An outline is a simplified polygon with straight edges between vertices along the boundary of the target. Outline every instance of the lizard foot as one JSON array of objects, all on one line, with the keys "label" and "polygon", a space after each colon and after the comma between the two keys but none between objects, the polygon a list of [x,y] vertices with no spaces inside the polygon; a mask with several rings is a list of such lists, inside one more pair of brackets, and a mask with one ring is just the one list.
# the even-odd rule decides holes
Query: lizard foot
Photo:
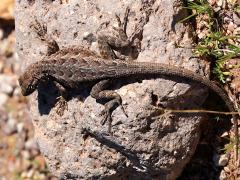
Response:
[{"label": "lizard foot", "polygon": [[103,118],[101,122],[101,125],[106,125],[104,124],[108,121],[109,123],[111,120],[112,119],[109,111],[104,110],[101,112],[101,116],[103,116]]},{"label": "lizard foot", "polygon": [[[103,117],[102,122],[101,120],[101,125],[105,125],[106,122],[108,122],[108,131],[111,135],[112,133],[111,132],[112,120],[111,113],[107,110],[106,109],[102,111],[101,114]],[[126,117],[128,117],[128,116],[123,106],[121,105],[120,107]]]},{"label": "lizard foot", "polygon": [[103,120],[101,121],[101,125],[104,125],[107,121],[108,123],[108,131],[111,135],[112,134],[111,130],[112,124],[112,119],[111,115],[109,111],[103,110],[101,113],[102,117],[103,115]]},{"label": "lizard foot", "polygon": [[61,96],[57,98],[58,102],[56,103],[57,109],[56,113],[60,116],[63,116],[65,110],[68,110],[68,105],[66,100]]},{"label": "lizard foot", "polygon": [[30,28],[34,31],[35,31],[38,36],[39,39],[47,43],[47,48],[48,46],[47,52],[47,56],[51,56],[49,55],[56,53],[58,50],[59,52],[59,47],[56,41],[51,37],[47,34],[47,26],[42,24],[35,18],[35,21],[30,24]]}]

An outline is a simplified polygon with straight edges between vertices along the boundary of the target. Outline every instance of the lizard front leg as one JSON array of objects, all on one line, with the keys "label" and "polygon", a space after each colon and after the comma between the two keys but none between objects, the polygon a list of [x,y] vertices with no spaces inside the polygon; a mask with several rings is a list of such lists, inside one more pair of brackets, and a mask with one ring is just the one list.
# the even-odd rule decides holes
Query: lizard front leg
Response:
[{"label": "lizard front leg", "polygon": [[[31,24],[31,28],[35,31],[38,36],[42,41],[46,42],[47,46],[47,54],[45,55],[49,56],[59,51],[59,47],[56,41],[47,34],[47,28],[46,26],[39,23],[39,21],[35,20],[35,22]],[[57,102],[55,106],[57,107],[57,111],[55,112],[60,116],[61,116],[65,113],[63,112],[68,109],[68,108],[67,102],[68,94],[65,88],[59,83],[55,81],[54,82],[54,83],[60,93],[60,95],[57,99]]]},{"label": "lizard front leg", "polygon": [[34,21],[30,26],[32,30],[33,29],[36,33],[38,35],[39,39],[47,43],[47,56],[51,56],[50,55],[55,53],[58,51],[59,51],[59,47],[56,41],[51,37],[47,34],[47,27],[44,25],[40,24],[40,22],[35,19],[35,23]]},{"label": "lizard front leg", "polygon": [[128,116],[127,115],[122,105],[122,100],[120,95],[112,90],[106,90],[104,89],[108,88],[111,83],[111,80],[106,79],[108,80],[103,80],[99,82],[93,86],[91,92],[90,91],[91,96],[97,100],[101,100],[103,99],[108,100],[108,102],[104,104],[105,108],[102,114],[103,114],[104,117],[101,123],[103,126],[108,120],[109,124],[108,129],[109,133],[111,133],[111,126],[112,118],[111,116],[113,111],[119,106],[120,106],[126,116]]},{"label": "lizard front leg", "polygon": [[63,115],[65,110],[68,110],[68,106],[67,101],[68,97],[68,93],[65,87],[63,86],[59,83],[55,81],[54,82],[54,83],[58,90],[60,94],[61,95],[57,98],[57,102],[55,106],[57,107],[56,113],[60,116],[62,116]]}]

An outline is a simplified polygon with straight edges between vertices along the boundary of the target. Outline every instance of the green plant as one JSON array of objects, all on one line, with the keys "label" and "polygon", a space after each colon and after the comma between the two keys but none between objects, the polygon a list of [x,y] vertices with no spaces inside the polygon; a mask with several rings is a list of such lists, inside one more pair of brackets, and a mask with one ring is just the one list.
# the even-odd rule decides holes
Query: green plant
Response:
[{"label": "green plant", "polygon": [[233,9],[238,13],[240,13],[240,5],[236,5],[237,6]]},{"label": "green plant", "polygon": [[[229,141],[229,143],[225,145],[226,146],[222,149],[222,151],[223,149],[225,154],[229,154],[234,148],[234,147],[236,144],[236,139],[237,141],[236,137],[233,138],[229,138],[225,137],[225,139]],[[238,147],[238,154],[240,154],[240,147]],[[239,140],[240,142],[240,137]]]},{"label": "green plant", "polygon": [[207,2],[208,1],[200,0],[193,2],[189,0],[187,2],[187,6],[183,8],[191,10],[192,12],[193,13],[180,21],[178,22],[180,23],[185,21],[195,16],[197,16],[201,14],[206,14],[208,15],[210,19],[209,18],[210,22],[209,20],[210,23],[214,18],[213,19],[214,12]]},{"label": "green plant", "polygon": [[233,44],[229,43],[229,39],[234,39],[232,40],[239,38],[239,36],[225,36],[220,32],[212,32],[209,34],[199,42],[199,44],[195,47],[194,52],[196,55],[214,59],[216,63],[215,64],[214,68],[213,73],[217,75],[217,76],[221,82],[225,83],[225,81],[226,77],[230,75],[230,72],[226,71],[225,72],[224,65],[225,61],[232,58],[240,55],[240,47],[237,46]]},{"label": "green plant", "polygon": [[[193,50],[195,54],[196,55],[200,57],[205,57],[214,61],[213,68],[214,66],[213,72],[218,78],[221,82],[225,83],[226,79],[230,74],[231,73],[225,70],[224,65],[225,61],[232,58],[240,55],[240,47],[233,44],[229,43],[229,39],[235,40],[240,38],[240,36],[226,36],[219,30],[215,30],[220,28],[214,28],[214,25],[220,23],[214,17],[214,12],[213,8],[209,5],[207,1],[203,0],[198,0],[192,1],[188,0],[186,9],[192,10],[192,14],[185,18],[179,22],[183,22],[195,16],[206,15],[208,24],[208,27],[209,33],[205,35],[206,36],[201,39],[200,39],[198,43]],[[240,7],[239,5],[235,7],[235,11],[240,11]]]}]

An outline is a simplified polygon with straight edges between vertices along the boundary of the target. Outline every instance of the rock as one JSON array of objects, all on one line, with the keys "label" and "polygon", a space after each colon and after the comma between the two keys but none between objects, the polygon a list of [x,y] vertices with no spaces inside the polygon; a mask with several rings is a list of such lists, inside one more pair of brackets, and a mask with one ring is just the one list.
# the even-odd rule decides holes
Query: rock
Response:
[{"label": "rock", "polygon": [[0,92],[3,93],[10,95],[14,92],[13,91],[17,84],[17,80],[15,76],[11,75],[7,75],[1,74],[0,77]]},{"label": "rock", "polygon": [[6,94],[2,93],[0,93],[0,107],[1,107],[6,103],[9,98]]},{"label": "rock", "polygon": [[4,64],[3,61],[0,61],[0,73],[2,73],[4,68]]},{"label": "rock", "polygon": [[[70,93],[71,97],[68,102],[68,109],[62,117],[57,116],[54,104],[56,100],[56,93],[51,86],[42,87],[30,97],[30,104],[35,133],[40,148],[53,174],[59,177],[82,179],[102,179],[106,178],[113,179],[117,177],[133,179],[148,178],[165,179],[174,179],[178,176],[193,154],[197,145],[200,135],[200,125],[203,119],[200,115],[167,115],[157,119],[152,119],[158,113],[157,107],[186,108],[198,108],[204,102],[207,90],[198,84],[177,78],[165,77],[126,84],[129,78],[118,81],[112,87],[121,95],[128,117],[118,107],[113,113],[113,136],[108,135],[108,125],[101,126],[103,106],[89,95],[89,90],[83,84],[83,88]],[[190,27],[176,22],[187,14],[186,9],[182,8],[182,2],[175,0],[165,1],[159,0],[153,1],[117,0],[109,1],[93,0],[85,1],[74,0],[61,5],[59,1],[33,1],[23,0],[16,2],[16,30],[18,55],[23,61],[23,70],[28,65],[45,57],[47,49],[46,43],[40,40],[35,32],[28,26],[36,20],[47,26],[48,35],[57,40],[59,47],[66,47],[80,45],[90,49],[96,42],[96,33],[102,23],[110,21],[110,24],[116,24],[115,13],[123,16],[126,6],[130,6],[130,12],[127,30],[128,35],[132,34],[138,21],[146,14],[150,14],[149,20],[144,27],[141,41],[141,51],[136,60],[139,61],[164,63],[186,68],[204,75],[205,64],[192,56],[191,47],[192,41]],[[86,135],[84,129],[90,129],[96,136]],[[189,94],[194,94],[190,98]]]},{"label": "rock", "polygon": [[17,123],[15,119],[11,118],[9,118],[9,119],[3,129],[3,130],[6,135],[10,135],[17,132]]},{"label": "rock", "polygon": [[212,7],[216,2],[216,0],[208,0],[209,3]]},{"label": "rock", "polygon": [[34,160],[38,163],[36,163],[34,168],[37,169],[37,168],[42,169],[44,169],[46,165],[45,161],[42,155],[37,155],[39,156],[34,157]]},{"label": "rock", "polygon": [[20,127],[17,127],[18,135],[18,138],[16,144],[16,150],[20,153],[25,147],[25,142],[27,138],[27,131],[18,132],[20,131],[18,131],[19,129],[18,128]]},{"label": "rock", "polygon": [[18,123],[17,126],[17,132],[20,133],[22,132],[24,128],[24,124],[22,123]]},{"label": "rock", "polygon": [[13,8],[14,0],[1,0],[0,7],[0,18],[8,20],[10,20],[14,19],[13,16]]},{"label": "rock", "polygon": [[224,172],[229,174],[231,171],[229,167],[227,166],[226,166],[222,169],[224,169]]},{"label": "rock", "polygon": [[218,163],[219,166],[226,166],[229,160],[229,155],[225,154],[223,155],[221,155]]},{"label": "rock", "polygon": [[30,138],[32,139],[27,140],[25,144],[25,149],[30,150],[35,149],[36,150],[40,149],[38,147],[38,145],[36,141],[34,138]]},{"label": "rock", "polygon": [[[0,38],[1,40],[4,36],[4,30],[0,28]],[[1,66],[2,67],[0,63],[0,70],[1,70]],[[1,64],[2,61],[0,61]]]},{"label": "rock", "polygon": [[227,2],[228,3],[232,5],[238,4],[237,3],[238,0],[226,0]]},{"label": "rock", "polygon": [[[1,108],[1,104],[0,107],[0,123],[1,125],[5,124],[6,121],[7,123],[8,118],[8,114],[5,110]],[[0,95],[0,102],[1,100],[1,93]]]},{"label": "rock", "polygon": [[21,90],[19,86],[15,88],[13,94],[13,96],[18,96],[22,95],[21,92]]},{"label": "rock", "polygon": [[223,1],[225,0],[217,0],[217,6],[221,7],[223,5]]},{"label": "rock", "polygon": [[235,25],[240,26],[240,16],[238,15],[239,14],[233,13],[233,18],[234,24],[237,24]]},{"label": "rock", "polygon": [[232,32],[234,31],[236,27],[235,26],[233,22],[230,22],[227,27],[228,30]]},{"label": "rock", "polygon": [[3,142],[0,142],[0,149],[2,150],[3,149],[7,149],[8,148],[8,144]]},{"label": "rock", "polygon": [[222,170],[220,174],[219,180],[227,180],[228,178],[224,170]]},{"label": "rock", "polygon": [[216,166],[226,166],[229,160],[229,155],[226,154],[220,155],[217,154],[215,155],[213,160],[214,160]]},{"label": "rock", "polygon": [[[2,40],[0,46],[0,50],[1,54],[8,58],[7,59],[7,61],[5,61],[4,68],[4,72],[5,74],[8,73],[7,75],[9,74],[13,74],[12,71],[15,70],[15,66],[19,65],[19,62],[18,64],[15,56],[13,56],[15,51],[15,35],[14,31]],[[15,73],[18,71],[14,71]]]},{"label": "rock", "polygon": [[41,174],[38,172],[36,172],[33,177],[32,179],[46,179],[46,178],[45,174]]},{"label": "rock", "polygon": [[21,154],[24,159],[27,160],[31,158],[30,152],[26,150],[22,150],[24,151],[21,151]]},{"label": "rock", "polygon": [[31,176],[32,178],[34,174],[34,170],[32,169],[30,169],[27,174],[27,176],[26,174],[27,179],[31,179]]}]

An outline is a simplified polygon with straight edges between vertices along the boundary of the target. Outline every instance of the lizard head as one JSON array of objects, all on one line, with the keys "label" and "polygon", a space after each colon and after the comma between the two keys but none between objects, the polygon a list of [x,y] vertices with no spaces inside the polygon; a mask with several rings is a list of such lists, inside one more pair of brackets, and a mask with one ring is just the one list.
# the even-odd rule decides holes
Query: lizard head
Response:
[{"label": "lizard head", "polygon": [[27,96],[34,92],[36,90],[38,83],[38,79],[34,78],[34,76],[31,72],[30,74],[29,71],[25,71],[25,73],[24,73],[20,76],[18,82],[19,80],[19,84],[21,88],[21,93],[22,91],[23,96]]}]

